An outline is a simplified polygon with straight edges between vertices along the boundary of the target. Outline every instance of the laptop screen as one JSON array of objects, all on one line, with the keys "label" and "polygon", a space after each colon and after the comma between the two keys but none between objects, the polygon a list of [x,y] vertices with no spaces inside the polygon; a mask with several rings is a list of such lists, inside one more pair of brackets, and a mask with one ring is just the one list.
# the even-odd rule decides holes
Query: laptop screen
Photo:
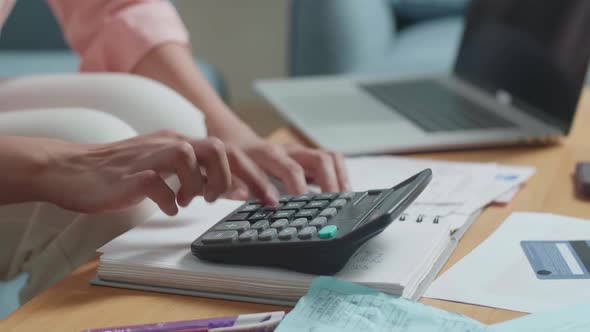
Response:
[{"label": "laptop screen", "polygon": [[505,97],[509,97],[516,106],[545,117],[567,133],[570,127],[587,70],[590,53],[590,0],[472,0],[466,15],[466,26],[454,71],[456,75],[494,94],[502,92]]}]

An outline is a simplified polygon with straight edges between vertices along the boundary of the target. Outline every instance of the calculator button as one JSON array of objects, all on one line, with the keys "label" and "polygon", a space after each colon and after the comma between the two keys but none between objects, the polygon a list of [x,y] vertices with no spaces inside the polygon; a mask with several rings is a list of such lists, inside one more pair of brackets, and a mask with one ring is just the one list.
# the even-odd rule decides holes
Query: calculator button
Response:
[{"label": "calculator button", "polygon": [[295,196],[291,198],[291,201],[310,201],[314,199],[314,195],[312,194],[302,194],[304,195]]},{"label": "calculator button", "polygon": [[250,228],[250,223],[246,221],[234,221],[230,222],[226,222],[218,224],[215,228],[215,230],[220,231],[224,231],[235,230],[239,232],[245,231],[246,230]]},{"label": "calculator button", "polygon": [[306,218],[299,218],[297,219],[296,219],[289,224],[289,227],[293,227],[297,229],[300,229],[306,227],[308,224],[308,222]]},{"label": "calculator button", "polygon": [[322,193],[315,196],[316,201],[317,200],[331,200],[339,196],[338,195],[337,193]]},{"label": "calculator button", "polygon": [[286,227],[287,227],[288,223],[289,223],[288,219],[279,219],[272,223],[270,227],[273,228],[279,229],[280,230]]},{"label": "calculator button", "polygon": [[277,230],[273,228],[268,228],[270,229],[267,229],[258,235],[258,239],[262,241],[268,241],[273,239],[277,234]]},{"label": "calculator button", "polygon": [[347,200],[350,200],[354,198],[356,194],[355,192],[347,192],[340,194],[339,198]]},{"label": "calculator button", "polygon": [[284,203],[289,201],[294,196],[288,195],[284,195],[279,198],[279,202]]},{"label": "calculator button", "polygon": [[206,244],[209,243],[222,243],[231,242],[236,239],[238,238],[238,232],[233,230],[231,231],[219,231],[209,232],[204,235],[202,239],[202,242]]},{"label": "calculator button", "polygon": [[339,208],[340,208],[346,205],[348,200],[340,198],[338,199],[333,201],[330,205],[330,207]]},{"label": "calculator button", "polygon": [[310,202],[306,205],[306,209],[318,208],[322,208],[326,207],[329,203],[329,201],[325,200],[316,200]]},{"label": "calculator button", "polygon": [[309,226],[318,227],[316,228],[321,228],[327,224],[327,218],[325,217],[315,217],[309,224]]},{"label": "calculator button", "polygon": [[311,227],[306,227],[301,230],[298,234],[298,237],[301,239],[309,239],[313,237],[317,232],[316,228],[309,226]]},{"label": "calculator button", "polygon": [[260,211],[250,216],[249,220],[252,221],[266,219],[274,212],[270,211]]},{"label": "calculator button", "polygon": [[300,202],[290,202],[284,205],[284,209],[298,210],[304,206],[305,206],[306,202],[302,201]]},{"label": "calculator button", "polygon": [[337,214],[337,210],[334,208],[327,208],[322,211],[319,216],[330,217],[332,217],[336,215]]},{"label": "calculator button", "polygon": [[258,231],[254,229],[249,229],[239,235],[238,240],[241,241],[245,242],[247,241],[251,241],[255,240],[258,236]]},{"label": "calculator button", "polygon": [[381,189],[371,189],[373,190],[368,190],[367,193],[369,195],[378,195],[382,192],[384,191]]},{"label": "calculator button", "polygon": [[249,213],[237,213],[227,218],[226,221],[239,221],[246,220],[248,217]]},{"label": "calculator button", "polygon": [[317,209],[305,209],[300,211],[294,216],[297,218],[301,217],[310,219],[314,218],[317,214],[319,210]]},{"label": "calculator button", "polygon": [[338,229],[337,226],[333,225],[328,225],[326,226],[325,226],[320,230],[318,234],[321,239],[329,239],[335,237],[336,234]]},{"label": "calculator button", "polygon": [[276,219],[290,218],[296,211],[292,210],[281,210],[276,212],[272,215],[271,219],[275,220]]},{"label": "calculator button", "polygon": [[278,234],[278,238],[282,240],[288,240],[294,237],[297,233],[297,229],[292,227],[289,227],[284,229],[279,233]]},{"label": "calculator button", "polygon": [[283,205],[284,204],[279,204],[275,206],[271,206],[269,205],[265,206],[260,210],[263,211],[269,211],[273,212],[281,209]]},{"label": "calculator button", "polygon": [[261,206],[258,204],[251,204],[247,205],[240,210],[240,212],[252,212],[259,208]]},{"label": "calculator button", "polygon": [[258,231],[262,231],[270,227],[270,224],[268,220],[260,220],[251,225],[251,229],[253,229]]}]

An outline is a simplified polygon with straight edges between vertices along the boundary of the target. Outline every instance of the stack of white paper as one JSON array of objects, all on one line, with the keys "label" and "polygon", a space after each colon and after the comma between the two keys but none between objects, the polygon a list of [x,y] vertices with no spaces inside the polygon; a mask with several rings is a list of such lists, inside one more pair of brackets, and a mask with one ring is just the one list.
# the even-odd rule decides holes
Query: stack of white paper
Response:
[{"label": "stack of white paper", "polygon": [[505,198],[504,194],[509,194],[522,185],[528,178],[534,174],[534,168],[530,167],[500,165],[495,163],[476,163],[441,161],[388,156],[349,158],[346,163],[352,186],[356,190],[363,190],[390,187],[425,168],[431,168],[433,172],[433,179],[429,185],[414,203],[410,212],[429,214],[447,215],[452,213],[469,215],[491,203],[498,198]]}]

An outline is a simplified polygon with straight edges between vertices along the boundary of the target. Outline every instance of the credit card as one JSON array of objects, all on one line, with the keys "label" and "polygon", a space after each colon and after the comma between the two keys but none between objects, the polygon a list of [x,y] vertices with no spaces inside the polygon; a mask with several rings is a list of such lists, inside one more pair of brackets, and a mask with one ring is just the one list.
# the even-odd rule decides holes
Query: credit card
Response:
[{"label": "credit card", "polygon": [[521,241],[521,246],[534,272],[538,279],[546,280],[565,279],[590,279],[590,241]]}]

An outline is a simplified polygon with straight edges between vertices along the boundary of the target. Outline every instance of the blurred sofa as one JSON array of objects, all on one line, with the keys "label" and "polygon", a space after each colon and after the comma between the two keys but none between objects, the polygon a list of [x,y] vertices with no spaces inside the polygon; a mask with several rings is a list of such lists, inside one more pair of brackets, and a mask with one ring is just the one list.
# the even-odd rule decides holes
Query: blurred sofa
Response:
[{"label": "blurred sofa", "polygon": [[[291,76],[386,73],[399,76],[444,73],[452,70],[463,30],[463,16],[469,0],[292,0],[290,10],[290,31],[288,71]],[[587,80],[590,84],[590,74]]]}]

